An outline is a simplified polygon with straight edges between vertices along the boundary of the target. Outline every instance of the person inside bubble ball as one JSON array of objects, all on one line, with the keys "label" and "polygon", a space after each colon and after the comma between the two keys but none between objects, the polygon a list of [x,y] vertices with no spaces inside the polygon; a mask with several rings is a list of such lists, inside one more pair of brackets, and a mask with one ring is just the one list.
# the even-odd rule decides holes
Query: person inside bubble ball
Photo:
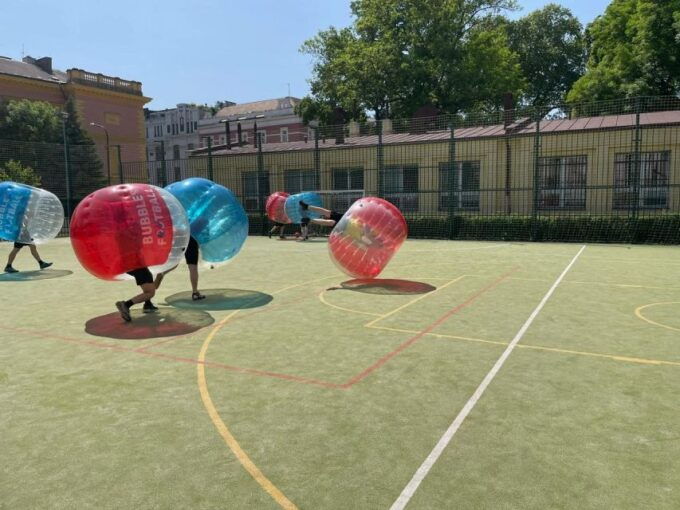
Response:
[{"label": "person inside bubble ball", "polygon": [[[150,300],[155,296],[156,287],[152,273],[147,267],[143,267],[127,272],[128,275],[133,276],[137,285],[141,287],[142,293],[135,296],[125,301],[118,301],[115,304],[123,320],[127,322],[131,322],[130,308],[135,304],[144,302],[144,312],[152,311],[156,308],[152,305]],[[148,303],[153,309],[148,310]]]},{"label": "person inside bubble ball", "polygon": [[308,224],[311,222],[316,224],[333,228],[340,220],[344,216],[341,213],[320,207],[310,205],[301,200],[299,203],[301,208],[305,211],[310,211],[315,212],[321,215],[321,218],[315,218],[311,219],[307,217],[303,217],[301,226],[302,234],[302,239],[303,241],[308,239]]},{"label": "person inside bubble ball", "polygon": [[279,232],[279,239],[286,239],[285,235],[284,234],[286,224],[277,222],[272,222],[275,224],[274,225],[270,230],[268,234],[270,239],[274,233],[275,233],[278,228]]},{"label": "person inside bubble ball", "polygon": [[[198,269],[199,247],[198,242],[192,237],[190,237],[188,245],[185,251],[185,260],[189,269],[190,281],[192,288],[192,300],[195,301],[201,300],[207,297],[198,291],[198,282],[199,276]],[[153,282],[155,291],[159,288],[165,275],[179,267],[176,266],[166,271],[158,274]],[[144,308],[144,313],[154,312],[159,309],[151,302],[151,298],[145,301]]]},{"label": "person inside bubble ball", "polygon": [[40,256],[35,245],[35,244],[14,242],[14,246],[8,257],[7,263],[4,269],[5,273],[16,273],[19,271],[12,266],[12,265],[19,251],[25,246],[29,246],[30,251],[35,260],[37,261],[41,270],[50,267],[53,263],[43,261]]}]

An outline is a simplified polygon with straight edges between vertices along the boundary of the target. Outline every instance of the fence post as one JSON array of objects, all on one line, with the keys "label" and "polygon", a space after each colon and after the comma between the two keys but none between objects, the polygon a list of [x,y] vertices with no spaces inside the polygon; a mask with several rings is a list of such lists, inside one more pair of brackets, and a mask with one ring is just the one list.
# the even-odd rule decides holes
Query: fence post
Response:
[{"label": "fence post", "polygon": [[540,113],[535,112],[535,125],[536,123],[534,142],[533,167],[533,196],[531,238],[531,240],[537,240],[538,234],[538,213],[540,200],[539,187],[539,164],[541,140],[540,137],[540,124],[541,118]]},{"label": "fence post", "polygon": [[260,137],[262,135],[256,131],[255,134],[255,142],[258,149],[257,156],[257,180],[258,202],[258,206],[260,214],[261,230],[262,235],[267,235],[266,209],[265,211],[266,198],[263,193],[263,186],[262,186],[264,174],[264,163],[262,145]]},{"label": "fence post", "polygon": [[65,122],[63,122],[63,126],[64,134],[63,138],[64,144],[64,154],[65,174],[66,196],[66,216],[70,222],[71,212],[71,189],[70,176],[69,157],[69,153],[68,142],[66,136],[65,126]]},{"label": "fence post", "polygon": [[456,152],[455,131],[454,120],[451,118],[450,123],[449,156],[449,168],[447,185],[448,191],[448,200],[447,207],[449,227],[449,238],[454,239],[456,232],[455,224],[456,196],[456,177],[457,173],[456,162]]},{"label": "fence post", "polygon": [[121,185],[123,182],[123,167],[121,155],[121,146],[117,145],[118,168],[119,174],[119,179]]},{"label": "fence post", "polygon": [[319,136],[319,127],[314,127],[315,146],[314,153],[314,167],[316,175],[320,180],[320,159]]},{"label": "fence post", "polygon": [[376,125],[378,137],[377,152],[377,185],[378,197],[384,198],[385,194],[384,185],[384,156],[382,120],[378,118],[376,120]]},{"label": "fence post", "polygon": [[213,181],[213,167],[212,148],[212,144],[211,137],[207,137],[208,147],[207,145],[208,153],[208,176],[209,180]]},{"label": "fence post", "polygon": [[634,141],[633,172],[631,177],[633,182],[633,204],[631,212],[633,219],[637,219],[640,202],[641,174],[641,137],[640,114],[640,98],[636,98],[635,107],[636,118],[635,118]]}]

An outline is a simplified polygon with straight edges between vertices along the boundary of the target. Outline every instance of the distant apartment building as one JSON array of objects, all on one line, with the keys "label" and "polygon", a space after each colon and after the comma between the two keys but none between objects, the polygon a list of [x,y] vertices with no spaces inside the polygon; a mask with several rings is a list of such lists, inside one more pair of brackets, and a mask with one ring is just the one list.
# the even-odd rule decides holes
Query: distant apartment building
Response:
[{"label": "distant apartment building", "polygon": [[[59,108],[63,106],[69,98],[73,98],[82,127],[88,132],[95,142],[101,159],[106,163],[106,132],[108,133],[110,150],[108,155],[110,167],[115,168],[118,162],[118,151],[116,146],[120,146],[121,159],[126,162],[144,159],[146,150],[143,106],[151,100],[142,94],[142,84],[137,81],[128,80],[74,68],[69,69],[65,72],[53,69],[51,56],[38,59],[27,56],[20,61],[0,56],[0,101],[18,100],[22,99],[46,101]],[[104,127],[106,131],[100,127],[89,125],[93,122]]]},{"label": "distant apartment building", "polygon": [[253,145],[255,141],[255,128],[260,135],[263,144],[302,141],[309,136],[308,128],[304,125],[301,118],[294,113],[295,106],[301,101],[297,98],[289,97],[272,99],[233,105],[224,107],[217,112],[215,116],[199,121],[198,126],[200,140],[199,147],[205,147],[209,138],[213,146],[227,145],[227,133],[229,133],[230,145],[235,147],[240,142],[245,145]]},{"label": "distant apartment building", "polygon": [[145,125],[147,145],[147,160],[170,160],[187,158],[189,152],[199,147],[199,133],[198,128],[199,122],[212,116],[209,107],[192,104],[181,103],[175,108],[160,110],[145,110]]}]

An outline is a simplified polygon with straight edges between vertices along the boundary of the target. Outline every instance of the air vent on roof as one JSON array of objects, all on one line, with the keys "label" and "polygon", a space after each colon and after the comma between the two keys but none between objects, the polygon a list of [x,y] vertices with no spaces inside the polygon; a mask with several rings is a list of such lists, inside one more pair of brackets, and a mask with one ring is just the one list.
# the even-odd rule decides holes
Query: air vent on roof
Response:
[{"label": "air vent on roof", "polygon": [[0,59],[5,60],[12,60],[11,58],[6,56],[1,56],[0,54]]}]

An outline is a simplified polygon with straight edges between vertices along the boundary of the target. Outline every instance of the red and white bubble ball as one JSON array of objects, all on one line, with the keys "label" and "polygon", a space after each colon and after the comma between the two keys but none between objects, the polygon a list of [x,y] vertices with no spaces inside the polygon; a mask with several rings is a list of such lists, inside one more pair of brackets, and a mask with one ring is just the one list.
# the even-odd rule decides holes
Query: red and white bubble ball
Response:
[{"label": "red and white bubble ball", "polygon": [[407,224],[401,212],[390,202],[376,197],[367,197],[355,201],[331,232],[328,245],[331,259],[343,272],[355,278],[374,278],[379,275],[403,243],[407,236]]},{"label": "red and white bubble ball", "polygon": [[179,263],[187,246],[190,234],[189,224],[185,210],[177,199],[166,190],[149,184],[122,184],[107,187],[94,192],[81,201],[73,214],[70,226],[71,243],[78,259],[85,269],[98,278],[109,280],[130,279],[126,272],[146,267],[154,274],[170,269]]},{"label": "red and white bubble ball", "polygon": [[265,207],[266,212],[269,219],[277,223],[287,224],[292,222],[285,212],[285,206],[286,200],[289,194],[285,192],[278,191],[271,194],[267,199]]}]

